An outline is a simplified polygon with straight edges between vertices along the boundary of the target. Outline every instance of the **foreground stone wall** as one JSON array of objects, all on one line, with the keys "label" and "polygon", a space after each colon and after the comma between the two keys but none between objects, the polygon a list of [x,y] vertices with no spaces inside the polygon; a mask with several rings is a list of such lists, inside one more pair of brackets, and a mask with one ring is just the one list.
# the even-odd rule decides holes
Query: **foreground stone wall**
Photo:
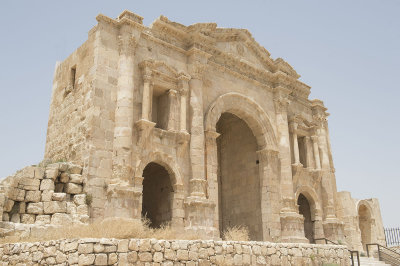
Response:
[{"label": "foreground stone wall", "polygon": [[350,265],[349,256],[345,246],[325,245],[297,244],[257,242],[182,240],[130,239],[119,240],[101,238],[103,239],[60,240],[43,242],[6,244],[0,245],[0,257],[3,265],[22,263],[29,264],[64,265],[68,264],[91,265],[125,265],[129,264],[142,265],[151,265],[148,263],[156,263],[152,265],[321,265],[326,262],[338,265]]}]

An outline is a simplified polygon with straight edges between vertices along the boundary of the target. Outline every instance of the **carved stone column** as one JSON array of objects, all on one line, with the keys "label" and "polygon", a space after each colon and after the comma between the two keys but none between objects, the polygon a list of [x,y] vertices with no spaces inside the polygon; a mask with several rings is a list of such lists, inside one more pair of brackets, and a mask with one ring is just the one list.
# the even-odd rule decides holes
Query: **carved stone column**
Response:
[{"label": "carved stone column", "polygon": [[317,136],[311,136],[311,138],[313,145],[313,149],[315,165],[315,169],[317,170],[321,170],[320,158],[319,154],[319,150]]},{"label": "carved stone column", "polygon": [[187,97],[189,89],[189,86],[188,82],[191,78],[186,75],[182,74],[180,74],[178,78],[179,82],[180,102],[180,131],[186,133],[187,133]]},{"label": "carved stone column", "polygon": [[291,159],[290,143],[287,110],[289,103],[288,94],[289,96],[290,91],[282,87],[275,88],[274,99],[277,125],[279,149],[279,153],[281,157],[281,182],[280,186],[281,192],[281,202],[282,206],[280,214],[281,228],[281,241],[286,242],[309,242],[304,236],[304,220],[303,216],[298,214],[294,197],[293,182]]},{"label": "carved stone column", "polygon": [[306,164],[307,168],[312,168],[312,163],[313,151],[311,143],[310,138],[309,136],[305,136],[305,140],[306,156]]},{"label": "carved stone column", "polygon": [[281,233],[280,213],[279,178],[279,168],[280,162],[278,150],[264,149],[256,152],[259,160],[259,167],[261,192],[261,201],[262,223],[263,241],[278,241]]},{"label": "carved stone column", "polygon": [[204,128],[203,95],[203,74],[206,68],[208,54],[196,48],[191,48],[189,52],[189,56],[188,60],[189,64],[189,74],[192,76],[189,82],[190,92],[191,122],[191,128],[190,151],[190,155],[192,170],[192,176],[190,180],[190,195],[193,197],[205,198],[206,192],[205,168],[204,161]]},{"label": "carved stone column", "polygon": [[298,141],[297,134],[297,126],[298,126],[296,122],[292,122],[291,125],[291,129],[293,141],[293,145],[294,163],[295,165],[299,165],[300,164],[299,151]]},{"label": "carved stone column", "polygon": [[133,98],[134,84],[133,80],[134,74],[134,54],[136,43],[136,41],[129,25],[123,24],[120,29],[119,42],[120,55],[119,58],[117,99],[115,113],[115,122],[113,148],[113,178],[120,180],[128,181],[132,176],[132,158],[133,136]]},{"label": "carved stone column", "polygon": [[176,127],[177,117],[176,119],[177,113],[177,91],[172,89],[171,89],[166,93],[168,93],[169,109],[169,113],[167,126],[167,130],[170,131],[176,131]]},{"label": "carved stone column", "polygon": [[142,71],[143,75],[142,74],[143,80],[143,88],[142,109],[142,119],[145,120],[150,121],[151,119],[152,99],[152,79],[151,75],[152,73],[151,69],[147,66],[146,65]]}]

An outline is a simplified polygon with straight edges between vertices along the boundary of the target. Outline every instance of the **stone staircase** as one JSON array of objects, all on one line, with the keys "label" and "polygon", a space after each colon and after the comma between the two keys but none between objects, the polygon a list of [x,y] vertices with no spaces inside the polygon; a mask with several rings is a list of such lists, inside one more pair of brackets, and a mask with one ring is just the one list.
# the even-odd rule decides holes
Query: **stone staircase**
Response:
[{"label": "stone staircase", "polygon": [[391,264],[387,264],[382,261],[380,261],[376,258],[370,257],[360,257],[360,266],[380,266],[389,265]]}]

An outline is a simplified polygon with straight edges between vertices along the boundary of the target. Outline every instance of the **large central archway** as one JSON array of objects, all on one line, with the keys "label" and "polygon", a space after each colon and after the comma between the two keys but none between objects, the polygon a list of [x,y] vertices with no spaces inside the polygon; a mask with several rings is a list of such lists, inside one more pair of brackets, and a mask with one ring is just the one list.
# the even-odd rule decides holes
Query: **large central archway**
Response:
[{"label": "large central archway", "polygon": [[257,157],[257,153],[258,147],[257,142],[251,130],[243,120],[230,113],[223,113],[220,118],[217,124],[217,131],[220,135],[217,141],[218,157],[219,212],[220,228],[221,233],[228,228],[235,226],[246,226],[249,230],[251,240],[262,240],[261,202],[260,197],[260,181]]}]

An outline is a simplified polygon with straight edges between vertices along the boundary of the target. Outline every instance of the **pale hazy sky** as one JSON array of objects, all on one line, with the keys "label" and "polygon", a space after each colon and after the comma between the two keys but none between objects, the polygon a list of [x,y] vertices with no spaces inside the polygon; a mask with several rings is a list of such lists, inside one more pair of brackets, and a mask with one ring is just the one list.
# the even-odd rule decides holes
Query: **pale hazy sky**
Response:
[{"label": "pale hazy sky", "polygon": [[144,17],[144,24],[148,25],[162,13],[171,20],[187,25],[199,22],[216,22],[219,27],[246,28],[252,33],[254,38],[271,53],[272,58],[282,57],[293,66],[301,76],[301,80],[312,87],[310,97],[322,99],[330,112],[329,125],[338,189],[351,191],[354,198],[368,198],[375,197],[380,200],[382,215],[385,226],[400,226],[400,159],[399,155],[400,145],[399,105],[400,91],[399,81],[400,73],[400,1],[337,1],[233,1],[121,1],[13,1],[0,2],[0,152],[0,177],[6,177],[24,166],[38,163],[43,157],[53,74],[55,62],[63,60],[87,39],[87,33],[96,23],[95,16],[100,13],[114,18],[126,8]]}]

